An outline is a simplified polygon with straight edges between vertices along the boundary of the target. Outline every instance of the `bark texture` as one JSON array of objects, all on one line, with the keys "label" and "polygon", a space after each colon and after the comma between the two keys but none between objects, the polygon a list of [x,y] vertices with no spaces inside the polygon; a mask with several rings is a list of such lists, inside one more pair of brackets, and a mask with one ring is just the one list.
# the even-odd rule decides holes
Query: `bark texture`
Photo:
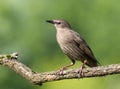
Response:
[{"label": "bark texture", "polygon": [[97,67],[89,68],[84,69],[84,74],[83,76],[79,76],[78,73],[79,69],[71,69],[63,71],[63,73],[61,74],[56,73],[59,71],[46,72],[42,73],[40,73],[34,72],[34,71],[22,63],[17,60],[18,54],[19,53],[14,53],[12,54],[0,55],[0,65],[6,66],[10,69],[14,71],[18,74],[23,77],[29,81],[34,84],[41,85],[43,83],[55,81],[66,79],[73,79],[77,78],[76,79],[92,77],[98,77],[108,75],[116,74],[120,74],[120,64],[114,64],[106,66],[101,66]]}]

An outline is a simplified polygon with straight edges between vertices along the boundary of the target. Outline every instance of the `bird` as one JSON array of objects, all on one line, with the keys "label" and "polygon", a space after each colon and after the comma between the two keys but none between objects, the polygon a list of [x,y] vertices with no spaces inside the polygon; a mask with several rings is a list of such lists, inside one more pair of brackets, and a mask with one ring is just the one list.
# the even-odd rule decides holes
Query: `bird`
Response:
[{"label": "bird", "polygon": [[83,63],[81,67],[80,68],[79,74],[80,73],[82,73],[82,71],[86,64],[89,67],[96,67],[101,65],[97,60],[94,55],[91,49],[88,45],[86,41],[84,40],[80,34],[73,30],[69,23],[67,21],[63,20],[46,20],[46,22],[53,24],[56,29],[56,38],[59,45],[64,54],[68,56],[68,57],[71,61],[71,63],[70,64],[65,66],[60,69],[60,71],[62,71],[68,68],[69,67],[74,65],[76,61],[81,61]]}]

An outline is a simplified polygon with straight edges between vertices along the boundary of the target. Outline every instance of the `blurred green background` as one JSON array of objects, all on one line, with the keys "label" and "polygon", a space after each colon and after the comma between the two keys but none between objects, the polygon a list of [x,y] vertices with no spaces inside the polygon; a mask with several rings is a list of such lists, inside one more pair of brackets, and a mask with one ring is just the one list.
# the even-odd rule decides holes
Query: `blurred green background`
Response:
[{"label": "blurred green background", "polygon": [[[70,63],[70,61],[61,51],[56,41],[56,35],[55,37],[56,32],[54,27],[50,24],[46,23],[45,20],[52,19],[63,19],[67,20],[71,24],[75,31],[79,32],[85,39],[92,49],[96,57],[102,65],[114,64],[120,62],[120,46],[119,48],[120,42],[120,0],[0,0],[0,54],[12,53],[17,51],[19,54],[19,60],[31,68],[35,71],[39,72],[43,72],[57,70],[61,67],[65,65]],[[77,79],[64,80],[60,81],[46,83],[42,86],[33,85],[23,78],[7,68],[3,66],[0,66],[0,89],[80,89],[120,89],[120,79],[119,75],[115,75],[109,76],[84,79],[77,80]],[[77,62],[75,66],[70,68],[79,68],[82,62]]]}]

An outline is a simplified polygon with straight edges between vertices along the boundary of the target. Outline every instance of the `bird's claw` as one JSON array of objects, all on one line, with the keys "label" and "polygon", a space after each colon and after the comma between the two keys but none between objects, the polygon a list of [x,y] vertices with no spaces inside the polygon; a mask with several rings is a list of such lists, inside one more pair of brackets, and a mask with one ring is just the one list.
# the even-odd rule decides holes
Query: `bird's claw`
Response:
[{"label": "bird's claw", "polygon": [[84,70],[82,70],[86,67],[85,66],[81,66],[79,70],[78,71],[78,78],[82,77],[81,78],[84,76]]},{"label": "bird's claw", "polygon": [[64,70],[68,69],[66,67],[62,67],[61,69],[56,72],[56,74],[61,75],[63,75]]},{"label": "bird's claw", "polygon": [[78,77],[79,79],[81,76],[81,79],[84,74],[83,68],[81,71],[81,68],[78,72]]}]

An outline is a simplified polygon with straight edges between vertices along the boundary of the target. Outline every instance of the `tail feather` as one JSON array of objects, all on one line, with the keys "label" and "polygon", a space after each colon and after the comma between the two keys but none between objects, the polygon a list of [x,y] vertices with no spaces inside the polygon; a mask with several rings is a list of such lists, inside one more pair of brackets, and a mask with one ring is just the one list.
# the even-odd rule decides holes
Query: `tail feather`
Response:
[{"label": "tail feather", "polygon": [[93,60],[94,59],[88,60],[87,61],[86,65],[88,65],[90,67],[94,67],[101,66],[101,64],[95,59]]}]

